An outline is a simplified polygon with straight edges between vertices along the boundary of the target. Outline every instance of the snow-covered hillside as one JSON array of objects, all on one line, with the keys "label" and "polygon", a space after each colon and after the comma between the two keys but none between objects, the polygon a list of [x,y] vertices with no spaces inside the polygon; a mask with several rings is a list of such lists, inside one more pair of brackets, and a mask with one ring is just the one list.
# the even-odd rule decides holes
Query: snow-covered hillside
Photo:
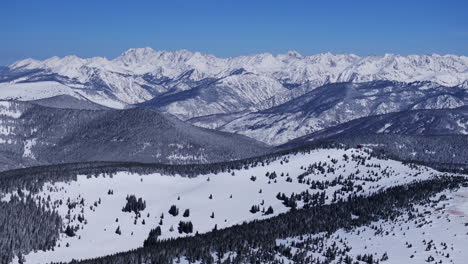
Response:
[{"label": "snow-covered hillside", "polygon": [[[347,255],[357,260],[361,255],[361,261],[366,262],[370,255],[374,261],[391,264],[412,263],[451,263],[460,264],[465,263],[468,258],[468,251],[466,251],[466,244],[468,240],[468,188],[465,187],[455,191],[446,191],[433,197],[429,203],[416,206],[412,212],[404,214],[393,221],[382,221],[374,222],[370,225],[347,230],[341,229],[331,234],[325,234],[311,235],[278,240],[277,244],[292,246],[294,251],[304,251],[303,243],[308,240],[315,239],[320,240],[322,246],[305,252],[309,256],[323,260],[327,258],[327,249],[332,248],[345,251]],[[294,263],[285,258],[283,263]],[[332,263],[340,263],[337,257]]]},{"label": "snow-covered hillside", "polygon": [[10,100],[19,99],[26,101],[31,100],[41,99],[55,96],[60,95],[66,95],[77,96],[73,89],[65,85],[61,84],[57,82],[47,81],[42,82],[26,83],[18,83],[14,84],[6,83],[0,83],[0,94],[2,99]]},{"label": "snow-covered hillside", "polygon": [[[441,173],[425,167],[412,165],[408,166],[396,161],[378,159],[370,155],[370,149],[317,149],[302,153],[288,154],[248,166],[243,169],[203,175],[192,178],[155,174],[141,175],[124,172],[119,172],[113,175],[100,175],[96,177],[79,176],[76,181],[47,183],[33,196],[50,210],[56,210],[63,218],[63,229],[69,231],[61,234],[58,242],[53,250],[32,252],[25,256],[27,263],[41,263],[101,256],[140,247],[148,236],[150,230],[159,226],[161,230],[160,239],[190,235],[207,232],[215,228],[222,228],[249,221],[271,217],[287,211],[292,207],[300,208],[305,204],[315,204],[332,203],[341,199],[346,199],[350,194],[367,195],[392,186],[428,179]],[[122,212],[129,195],[135,195],[136,199],[141,198],[144,206],[133,212]],[[178,232],[180,221],[193,223],[193,230],[187,234]],[[173,216],[168,212],[173,204],[178,208],[178,214]],[[6,201],[17,193],[4,194],[2,200]]]}]

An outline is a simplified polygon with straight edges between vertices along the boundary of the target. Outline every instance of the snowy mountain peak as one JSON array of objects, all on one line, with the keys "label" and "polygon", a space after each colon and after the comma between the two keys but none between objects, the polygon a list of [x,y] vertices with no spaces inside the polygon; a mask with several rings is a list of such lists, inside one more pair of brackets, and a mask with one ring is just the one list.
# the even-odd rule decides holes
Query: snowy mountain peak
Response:
[{"label": "snowy mountain peak", "polygon": [[132,54],[145,54],[157,52],[152,48],[150,47],[144,47],[142,48],[131,48],[121,54],[121,56],[124,56]]},{"label": "snowy mountain peak", "polygon": [[144,47],[146,48],[132,48],[124,52],[119,56],[112,61],[121,62],[123,62],[129,64],[134,64],[143,63],[149,59],[150,59],[155,56],[159,56],[158,52],[148,47]]},{"label": "snowy mountain peak", "polygon": [[302,55],[296,51],[288,51],[287,55],[294,58],[302,58]]},{"label": "snowy mountain peak", "polygon": [[207,77],[219,77],[236,69],[243,68],[254,73],[261,74],[288,80],[296,83],[315,82],[321,84],[325,82],[368,81],[381,79],[405,82],[422,81],[427,80],[450,86],[461,84],[468,79],[468,57],[451,55],[412,55],[404,56],[393,54],[385,54],[381,56],[372,56],[362,57],[352,54],[340,54],[324,53],[308,56],[303,56],[295,51],[290,51],[286,54],[273,55],[268,53],[228,58],[219,58],[214,56],[186,50],[166,51],[158,51],[149,47],[129,49],[116,58],[110,61],[101,57],[85,59],[74,56],[54,57],[41,61],[30,59],[23,60],[9,66],[10,70],[43,69],[70,77],[78,75],[70,71],[80,71],[81,67],[97,68],[106,71],[129,74],[142,74],[154,72],[159,72],[168,77],[175,77],[186,71],[194,69]]},{"label": "snowy mountain peak", "polygon": [[40,63],[40,61],[30,58],[26,58],[28,59],[21,60],[9,66],[10,68],[14,69],[18,69],[29,66],[30,65],[35,65],[37,67]]},{"label": "snowy mountain peak", "polygon": [[[125,105],[139,103],[152,99],[155,95],[169,91],[175,92],[188,90],[194,87],[195,83],[207,79],[206,85],[212,79],[222,79],[234,73],[239,73],[239,69],[254,74],[259,81],[253,81],[251,77],[244,80],[240,79],[232,89],[254,85],[247,90],[267,90],[279,95],[274,98],[268,98],[268,105],[275,105],[291,97],[295,97],[305,91],[298,89],[290,95],[285,95],[281,86],[286,83],[290,87],[302,87],[308,91],[325,84],[340,82],[353,82],[358,83],[379,80],[388,80],[409,83],[419,81],[430,81],[446,86],[457,86],[468,80],[468,57],[452,55],[413,55],[405,56],[393,54],[362,57],[352,54],[340,54],[324,53],[308,56],[304,56],[295,51],[276,55],[266,53],[226,58],[221,58],[187,50],[161,51],[147,47],[129,49],[116,58],[110,60],[101,57],[87,58],[80,58],[76,56],[54,57],[41,61],[30,59],[20,61],[7,67],[8,74],[0,77],[0,82],[7,79],[10,84],[22,82],[39,82],[50,81],[50,75],[54,76],[54,81],[69,87],[91,101],[113,107],[124,107]],[[25,96],[17,94],[14,98],[22,98]],[[257,85],[272,84],[267,87]],[[278,86],[282,89],[273,92]],[[10,86],[9,90],[16,90]],[[251,93],[252,98],[257,95]],[[273,81],[263,82],[268,79]]]}]

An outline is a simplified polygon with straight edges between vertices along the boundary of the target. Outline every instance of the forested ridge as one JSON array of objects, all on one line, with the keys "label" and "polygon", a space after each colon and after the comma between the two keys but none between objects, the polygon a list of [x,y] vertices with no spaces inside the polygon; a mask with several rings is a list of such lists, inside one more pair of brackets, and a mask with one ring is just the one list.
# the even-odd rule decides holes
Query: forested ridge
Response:
[{"label": "forested ridge", "polygon": [[[70,163],[32,167],[12,170],[0,172],[0,192],[9,192],[21,188],[34,192],[38,191],[45,182],[57,182],[75,180],[77,175],[81,175],[96,176],[102,174],[107,174],[111,175],[117,172],[124,171],[133,173],[144,174],[159,173],[167,175],[178,175],[186,177],[194,177],[211,173],[216,173],[258,166],[265,166],[283,156],[304,153],[309,153],[314,150],[322,148],[327,149],[333,148],[344,149],[352,148],[360,145],[355,142],[350,142],[344,143],[333,141],[325,141],[321,142],[316,142],[301,146],[288,149],[280,149],[276,152],[256,157],[233,161],[205,164],[199,164],[177,165],[157,163],[119,162],[98,162]],[[429,160],[416,160],[393,153],[381,148],[377,148],[368,152],[372,156],[381,159],[390,159],[427,166],[446,172],[463,173],[468,173],[468,165],[462,164],[442,163]]]},{"label": "forested ridge", "polygon": [[304,153],[309,153],[313,150],[323,148],[327,149],[332,148],[346,148],[344,144],[327,142],[323,143],[313,144],[288,150],[281,150],[277,152],[256,157],[233,161],[207,164],[174,165],[170,164],[152,163],[124,162],[97,162],[73,163],[39,166],[12,170],[0,172],[0,191],[5,192],[9,192],[21,188],[34,192],[38,191],[42,186],[44,182],[57,182],[75,180],[77,175],[81,175],[96,176],[100,174],[107,174],[111,175],[114,173],[124,171],[133,173],[144,174],[159,173],[167,175],[178,175],[186,177],[194,177],[211,173],[217,173],[251,167],[262,166],[266,166],[271,162],[285,155]]}]

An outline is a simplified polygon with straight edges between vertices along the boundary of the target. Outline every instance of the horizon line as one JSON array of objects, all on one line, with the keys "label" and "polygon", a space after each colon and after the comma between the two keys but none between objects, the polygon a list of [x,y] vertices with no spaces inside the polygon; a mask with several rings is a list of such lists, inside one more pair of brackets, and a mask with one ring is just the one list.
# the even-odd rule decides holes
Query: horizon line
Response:
[{"label": "horizon line", "polygon": [[31,56],[16,60],[10,63],[0,65],[4,67],[12,65],[25,60],[32,60],[40,62],[55,58],[62,59],[69,57],[75,57],[81,59],[93,59],[98,58],[105,59],[109,61],[112,61],[123,55],[128,52],[134,50],[143,50],[147,49],[156,52],[176,52],[181,51],[208,56],[214,57],[220,59],[229,59],[243,57],[250,57],[258,55],[270,55],[274,57],[291,54],[296,54],[300,57],[304,58],[309,57],[320,55],[324,55],[329,54],[333,56],[347,55],[354,56],[362,58],[369,57],[382,57],[390,55],[406,57],[415,56],[432,56],[447,57],[451,56],[458,57],[463,57],[468,58],[468,55],[459,55],[451,53],[442,54],[438,53],[423,53],[419,54],[413,53],[409,54],[391,53],[374,54],[364,55],[359,55],[355,53],[334,53],[329,51],[325,52],[320,52],[307,55],[304,55],[299,52],[295,50],[290,50],[286,52],[282,53],[263,52],[246,54],[242,55],[232,56],[221,56],[210,53],[206,53],[199,51],[192,51],[188,49],[163,49],[159,50],[148,46],[144,47],[138,48],[130,48],[125,50],[118,55],[112,58],[105,56],[81,56],[73,54],[62,56],[55,55],[44,59],[37,59]]}]

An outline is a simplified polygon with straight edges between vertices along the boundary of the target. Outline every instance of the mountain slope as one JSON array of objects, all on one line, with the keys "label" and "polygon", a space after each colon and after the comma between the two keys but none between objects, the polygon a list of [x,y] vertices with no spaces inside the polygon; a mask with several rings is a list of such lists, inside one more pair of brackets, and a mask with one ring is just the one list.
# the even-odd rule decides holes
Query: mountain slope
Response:
[{"label": "mountain slope", "polygon": [[[347,200],[349,196],[367,196],[392,187],[418,181],[431,179],[441,173],[426,167],[405,165],[398,161],[378,159],[367,150],[361,149],[311,149],[300,151],[294,151],[251,161],[229,162],[208,172],[198,174],[196,166],[191,170],[196,174],[191,177],[180,177],[177,167],[171,168],[175,176],[162,172],[140,172],[136,169],[112,173],[110,178],[104,167],[100,173],[98,168],[87,173],[82,172],[74,178],[63,177],[69,180],[35,181],[25,186],[30,186],[36,191],[32,194],[33,200],[41,201],[48,198],[44,205],[61,214],[64,228],[69,227],[76,231],[61,232],[54,250],[32,252],[26,256],[27,262],[53,262],[102,256],[141,246],[151,230],[159,226],[162,232],[158,239],[189,236],[197,232],[204,233],[211,231],[215,227],[221,229],[248,221],[271,218],[287,211],[292,207],[297,209],[336,203]],[[144,204],[137,212],[125,212],[124,208],[131,194],[141,199]],[[177,231],[180,221],[192,223],[193,229],[188,232]],[[3,193],[2,201],[6,202],[19,194],[10,185],[12,191]],[[177,206],[179,213],[169,213],[171,205]],[[15,177],[10,178],[12,182],[21,180],[21,173]],[[0,175],[0,181],[8,178],[6,172]],[[47,170],[55,171],[52,166],[44,169],[47,176]],[[26,174],[29,177],[34,177],[34,172]],[[185,209],[189,209],[189,213],[184,216]],[[9,188],[4,182],[3,189]],[[269,206],[273,209],[267,214]],[[63,176],[69,172],[63,171]]]},{"label": "mountain slope", "polygon": [[0,160],[2,164],[2,169],[35,165],[87,161],[128,161],[151,162],[184,163],[200,163],[213,162],[236,159],[263,154],[268,150],[267,146],[243,136],[195,127],[184,123],[177,119],[150,109],[104,110],[86,110],[51,108],[28,103],[8,101],[0,101]]},{"label": "mountain slope", "polygon": [[320,141],[331,141],[343,143],[350,146],[360,145],[383,151],[401,159],[433,163],[438,169],[468,171],[468,151],[466,147],[468,143],[468,109],[467,106],[453,109],[413,110],[374,116],[364,117],[306,135],[290,141],[277,148],[287,149],[308,144],[314,144]]},{"label": "mountain slope", "polygon": [[281,144],[293,139],[358,118],[369,116],[416,109],[436,109],[453,108],[468,105],[468,90],[462,86],[454,87],[444,87],[434,83],[422,82],[410,83],[412,84],[386,81],[374,81],[360,84],[346,83],[329,84],[318,88],[304,95],[278,106],[245,115],[228,123],[220,128],[221,130],[243,134],[269,144]]},{"label": "mountain slope", "polygon": [[422,135],[434,136],[447,135],[468,135],[468,106],[452,109],[434,109],[405,111],[381,115],[370,116],[357,119],[326,129],[304,136],[290,142],[292,143],[296,142],[300,145],[306,142],[310,142],[318,140],[343,137],[371,134],[388,134],[409,135],[413,136]]},{"label": "mountain slope", "polygon": [[[274,79],[267,77],[245,72],[239,72],[209,83],[198,86],[192,89],[177,93],[172,93],[167,95],[159,96],[154,99],[140,104],[140,106],[155,108],[162,111],[171,113],[185,120],[196,117],[219,114],[228,114],[247,110],[252,111],[268,108],[268,106],[262,106],[263,103],[270,99],[274,98],[280,94],[286,94],[290,91],[284,87],[281,83]],[[276,102],[269,107],[276,105]]]},{"label": "mountain slope", "polygon": [[278,246],[290,247],[292,252],[301,252],[305,245],[317,245],[317,247],[306,252],[306,256],[327,259],[332,263],[340,263],[339,258],[331,256],[330,252],[344,252],[348,259],[360,259],[369,262],[369,255],[375,261],[380,259],[380,263],[390,263],[394,264],[405,263],[443,263],[447,261],[451,263],[464,263],[468,256],[467,252],[463,249],[468,237],[466,225],[468,214],[468,190],[466,186],[459,189],[446,190],[429,197],[423,202],[416,204],[410,209],[403,209],[397,217],[390,219],[382,219],[366,225],[347,229],[343,228],[331,233],[326,232],[301,236],[289,237],[278,241]]}]

